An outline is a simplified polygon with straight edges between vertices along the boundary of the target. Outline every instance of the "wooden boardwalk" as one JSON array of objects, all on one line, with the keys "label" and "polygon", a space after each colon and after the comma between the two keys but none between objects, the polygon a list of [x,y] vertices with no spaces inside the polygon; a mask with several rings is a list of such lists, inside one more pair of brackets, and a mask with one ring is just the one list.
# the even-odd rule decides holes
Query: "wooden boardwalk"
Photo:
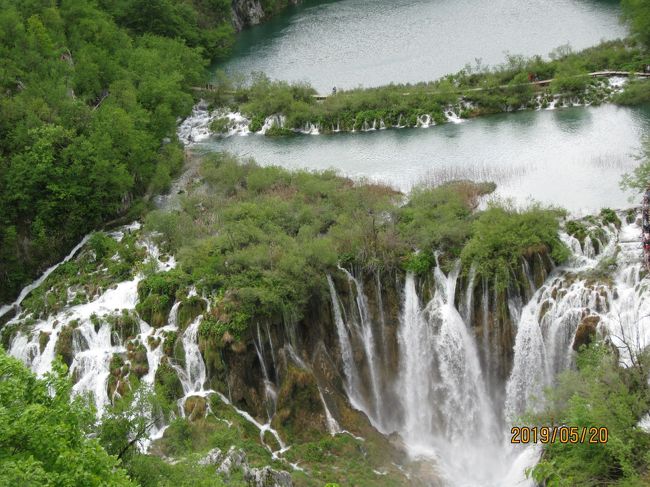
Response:
[{"label": "wooden boardwalk", "polygon": [[[650,73],[621,71],[599,71],[591,73],[576,75],[574,77],[614,77],[633,77],[650,78]],[[484,91],[488,90],[509,88],[529,85],[542,87],[547,86],[555,80],[553,79],[548,79],[513,85],[501,85],[496,87],[482,88],[470,88],[458,90],[458,93],[477,91]],[[203,93],[218,92],[217,86],[211,84],[207,84],[203,86],[192,86],[191,90]],[[327,95],[315,94],[311,96],[316,100],[323,101],[331,96],[337,95]],[[424,92],[427,94],[437,94],[441,92]],[[234,94],[234,91],[226,91],[225,94]],[[405,91],[404,96],[408,96],[412,94]],[[342,91],[338,93],[343,96],[346,91]],[[422,94],[421,91],[416,94]]]}]

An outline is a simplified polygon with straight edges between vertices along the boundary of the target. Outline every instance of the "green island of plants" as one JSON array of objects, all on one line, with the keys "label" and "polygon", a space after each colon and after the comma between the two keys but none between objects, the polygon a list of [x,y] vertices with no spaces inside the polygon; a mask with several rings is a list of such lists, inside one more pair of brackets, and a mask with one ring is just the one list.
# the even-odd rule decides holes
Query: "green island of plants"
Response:
[{"label": "green island of plants", "polygon": [[[509,54],[505,64],[490,68],[481,65],[467,66],[456,74],[451,74],[436,81],[413,84],[395,84],[374,88],[360,88],[341,90],[321,100],[310,84],[273,81],[261,73],[253,75],[248,82],[230,80],[222,74],[217,76],[213,91],[204,93],[207,100],[220,111],[239,111],[250,119],[249,130],[259,132],[268,116],[283,115],[282,126],[276,123],[264,133],[268,136],[286,136],[317,125],[321,133],[327,133],[397,127],[413,127],[434,123],[445,123],[450,112],[462,118],[526,109],[547,108],[552,102],[558,106],[577,104],[597,104],[610,100],[621,104],[632,105],[640,103],[649,98],[650,84],[642,80],[631,81],[624,91],[616,93],[606,79],[590,77],[588,73],[606,71],[642,72],[650,57],[645,45],[634,39],[607,42],[574,53],[568,45],[552,51],[549,61],[537,56],[529,58]],[[214,133],[226,133],[230,127],[227,118],[219,117],[212,122],[211,129]],[[544,86],[529,82],[531,77],[540,80],[554,80]]]}]

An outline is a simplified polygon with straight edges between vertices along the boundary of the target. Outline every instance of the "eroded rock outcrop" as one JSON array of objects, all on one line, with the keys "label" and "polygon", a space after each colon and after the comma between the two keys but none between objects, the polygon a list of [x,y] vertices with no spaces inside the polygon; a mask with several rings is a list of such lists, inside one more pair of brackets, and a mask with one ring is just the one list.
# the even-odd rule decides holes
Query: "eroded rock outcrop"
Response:
[{"label": "eroded rock outcrop", "polygon": [[232,0],[233,19],[234,27],[239,31],[245,27],[258,24],[289,5],[297,5],[302,0],[286,0],[272,3],[267,0]]}]

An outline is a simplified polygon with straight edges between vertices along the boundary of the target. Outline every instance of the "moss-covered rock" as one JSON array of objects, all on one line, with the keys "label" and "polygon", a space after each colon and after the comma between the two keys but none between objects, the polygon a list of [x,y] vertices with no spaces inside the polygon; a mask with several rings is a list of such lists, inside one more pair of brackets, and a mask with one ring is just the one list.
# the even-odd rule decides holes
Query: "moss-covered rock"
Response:
[{"label": "moss-covered rock", "polygon": [[156,294],[150,294],[142,301],[136,305],[136,309],[141,318],[151,326],[155,328],[163,327],[167,324],[169,313],[173,305],[173,301],[169,296]]},{"label": "moss-covered rock", "polygon": [[149,367],[146,348],[139,340],[132,340],[127,343],[127,357],[131,365],[131,369],[138,378],[141,378],[149,372]]},{"label": "moss-covered rock", "polygon": [[140,325],[137,317],[134,313],[123,309],[120,314],[109,315],[105,318],[107,322],[111,324],[112,329],[111,340],[113,345],[117,345],[135,337],[140,333]]},{"label": "moss-covered rock", "polygon": [[175,401],[183,396],[183,389],[182,384],[174,368],[170,365],[167,357],[163,357],[155,375],[155,384],[157,385],[159,390],[167,400],[171,402]]},{"label": "moss-covered rock", "polygon": [[113,398],[117,395],[121,397],[125,395],[130,389],[130,383],[129,379],[130,369],[130,365],[124,361],[122,354],[114,354],[109,364],[109,369],[110,373],[107,384],[107,393],[109,398]]},{"label": "moss-covered rock", "polygon": [[277,411],[272,423],[275,428],[282,432],[293,441],[309,441],[320,437],[328,431],[323,407],[314,375],[309,371],[290,365],[278,394],[277,403]]},{"label": "moss-covered rock", "polygon": [[139,301],[135,308],[142,319],[154,327],[161,327],[166,325],[169,317],[169,313],[177,297],[182,294],[187,285],[187,276],[180,271],[176,270],[172,270],[168,272],[161,272],[153,274],[142,280],[138,285],[138,293]]},{"label": "moss-covered rock", "polygon": [[72,363],[74,358],[73,345],[73,334],[74,330],[72,326],[68,325],[64,325],[59,333],[55,347],[55,354],[61,356],[63,362],[70,366]]},{"label": "moss-covered rock", "polygon": [[621,228],[621,221],[617,214],[614,210],[607,208],[603,208],[600,213],[601,220],[605,224],[613,224],[617,228]]},{"label": "moss-covered rock", "polygon": [[206,302],[201,298],[197,296],[192,296],[182,301],[178,308],[178,319],[177,323],[180,330],[184,330],[187,326],[206,310]]},{"label": "moss-covered rock", "polygon": [[44,350],[48,343],[49,342],[51,333],[49,332],[41,331],[39,334],[39,349],[42,354]]},{"label": "moss-covered rock", "polygon": [[184,411],[185,415],[190,421],[194,421],[202,419],[206,416],[207,408],[207,403],[205,398],[200,396],[189,396],[185,402],[184,407]]},{"label": "moss-covered rock", "polygon": [[582,345],[588,346],[595,338],[597,331],[597,326],[600,321],[600,317],[596,315],[590,315],[583,318],[576,331],[573,344],[572,346],[573,350],[578,351]]}]

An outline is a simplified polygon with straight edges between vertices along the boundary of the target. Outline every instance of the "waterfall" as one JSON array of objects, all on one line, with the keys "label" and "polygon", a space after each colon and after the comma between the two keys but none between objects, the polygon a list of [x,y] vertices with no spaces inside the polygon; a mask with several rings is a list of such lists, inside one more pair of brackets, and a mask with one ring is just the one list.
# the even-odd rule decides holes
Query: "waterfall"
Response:
[{"label": "waterfall", "polygon": [[267,414],[270,421],[275,413],[276,402],[277,394],[274,383],[270,380],[264,356],[264,344],[261,337],[259,322],[257,324],[256,328],[257,334],[257,338],[253,340],[255,350],[262,369],[266,400],[267,400]]},{"label": "waterfall", "polygon": [[425,324],[422,314],[420,301],[417,294],[414,275],[410,273],[406,276],[401,323],[398,337],[400,350],[400,374],[401,396],[406,414],[405,428],[410,441],[414,435],[422,434],[428,437],[420,439],[426,443],[433,429],[433,418],[427,406],[433,403],[435,397],[430,397],[431,389],[427,387],[433,363],[432,350],[427,348],[432,343],[430,328]]},{"label": "waterfall", "polygon": [[379,312],[379,322],[381,335],[382,351],[382,355],[384,358],[384,370],[386,371],[387,367],[388,357],[388,340],[386,326],[386,320],[385,316],[383,300],[382,295],[382,288],[380,276],[379,272],[375,272],[376,283],[376,299],[377,305]]},{"label": "waterfall", "polygon": [[111,342],[111,326],[104,322],[96,333],[92,322],[85,322],[73,331],[73,335],[81,335],[85,340],[86,347],[82,349],[78,348],[78,343],[73,342],[74,359],[70,368],[70,374],[74,377],[80,377],[73,387],[73,391],[78,394],[85,393],[91,393],[95,400],[98,411],[103,411],[110,401],[108,395],[107,387],[108,377],[110,373],[110,361],[114,353],[124,352],[123,347],[112,347]]},{"label": "waterfall", "polygon": [[181,410],[181,414],[183,414],[183,407],[188,397],[195,395],[201,396],[205,396],[209,391],[204,390],[204,385],[206,381],[207,377],[206,367],[199,348],[198,341],[198,331],[203,317],[200,315],[187,327],[182,336],[182,342],[185,354],[185,367],[183,368],[175,364],[172,365],[177,372],[183,388],[184,396],[179,403]]},{"label": "waterfall", "polygon": [[[234,411],[239,415],[259,429],[260,433],[260,439],[262,443],[272,454],[275,460],[277,459],[279,454],[283,453],[287,448],[287,447],[276,430],[271,427],[270,422],[265,424],[260,423],[247,412],[236,407],[232,403],[225,395],[217,391],[213,391],[221,400],[223,402],[233,408]],[[276,451],[272,450],[266,443],[264,437],[266,432],[269,432],[275,439],[280,447],[280,450]]]},{"label": "waterfall", "polygon": [[519,325],[514,349],[515,353],[512,373],[506,389],[506,417],[513,420],[520,414],[524,412],[531,399],[542,401],[543,388],[547,385],[549,374],[547,368],[546,349],[540,326],[537,320],[538,303],[533,300],[523,309]]},{"label": "waterfall", "polygon": [[454,302],[455,290],[461,263],[457,263],[446,277],[438,266],[434,271],[435,292],[432,299],[423,307],[417,292],[415,277],[411,272],[406,276],[399,333],[400,365],[398,385],[399,394],[405,414],[402,434],[412,455],[434,456],[441,469],[441,473],[451,485],[502,485],[502,480],[508,476],[513,460],[520,454],[505,446],[503,431],[494,407],[487,394],[485,379],[481,370],[477,345]]},{"label": "waterfall", "polygon": [[[619,232],[611,226],[604,227],[606,242],[600,242],[601,251],[597,256],[593,245],[587,243],[583,248],[575,238],[567,235],[560,235],[575,254],[568,265],[555,271],[537,291],[522,311],[518,323],[513,368],[506,387],[506,417],[512,419],[529,409],[539,409],[543,403],[543,388],[552,384],[557,374],[572,366],[574,358],[574,340],[579,326],[588,326],[591,322],[601,334],[609,336],[613,344],[618,347],[622,363],[631,360],[630,355],[650,344],[650,302],[640,276],[642,253],[639,243],[640,229],[636,223],[625,225]],[[606,259],[615,259],[617,269],[614,273],[613,286],[592,278],[591,273]]]},{"label": "waterfall", "polygon": [[[401,363],[400,368],[400,381],[406,414],[406,433],[416,444],[430,442],[431,438],[440,434],[452,440],[461,437],[470,429],[473,433],[487,435],[496,425],[486,393],[475,343],[454,304],[455,287],[460,267],[459,262],[448,276],[444,275],[438,266],[435,270],[436,293],[423,311],[416,292],[414,275],[409,274],[406,279],[404,295],[404,306],[399,338]],[[439,405],[439,415],[432,415],[429,405],[433,401]]]},{"label": "waterfall", "polygon": [[[70,344],[72,357],[70,373],[75,380],[73,387],[73,394],[90,394],[94,401],[100,416],[110,401],[108,394],[108,381],[111,359],[116,354],[125,354],[126,350],[122,343],[114,345],[111,339],[113,332],[111,324],[105,318],[123,310],[134,310],[138,298],[137,287],[143,276],[139,273],[133,279],[121,282],[88,303],[63,307],[62,311],[35,322],[28,331],[18,331],[11,342],[9,353],[23,362],[40,377],[51,371],[63,328],[69,327],[72,335]],[[145,261],[150,258],[155,259],[161,271],[168,271],[176,265],[173,257],[166,262],[158,261],[159,251],[151,242],[144,241],[139,244],[147,250]],[[154,334],[152,328],[141,321],[139,338],[142,343],[147,343],[146,337]],[[23,297],[45,280],[43,277],[20,292]],[[63,261],[71,259],[87,240],[85,237]],[[40,338],[43,333],[49,337],[41,352]],[[9,321],[9,325],[19,322],[19,316]],[[135,225],[122,228],[126,231],[140,227]],[[118,231],[112,238],[120,238],[122,234]]]},{"label": "waterfall", "polygon": [[74,257],[79,250],[84,246],[90,237],[90,234],[84,237],[65,257],[62,261],[49,267],[39,278],[29,285],[22,289],[17,298],[12,304],[0,306],[0,318],[12,309],[18,309],[25,297],[33,290],[39,287],[49,276],[53,272],[62,264],[67,262]]},{"label": "waterfall", "polygon": [[276,384],[278,380],[278,375],[275,355],[274,346],[270,331],[270,326],[268,322],[266,322],[265,327],[267,335],[272,361],[272,369],[274,372],[275,380]]},{"label": "waterfall", "polygon": [[365,402],[363,398],[360,394],[360,384],[359,375],[353,355],[352,346],[350,340],[349,331],[343,319],[340,304],[332,278],[328,274],[327,279],[329,287],[335,324],[342,358],[346,392],[351,403],[355,408],[365,410]]},{"label": "waterfall", "polygon": [[345,274],[354,290],[359,322],[355,328],[359,330],[368,366],[369,376],[370,381],[369,385],[373,403],[368,412],[371,420],[376,426],[383,424],[382,417],[382,404],[379,377],[378,365],[379,359],[376,352],[374,332],[367,299],[364,292],[362,283],[358,280],[344,268],[339,267]]},{"label": "waterfall", "polygon": [[324,397],[320,388],[318,388],[320,398],[323,405],[327,424],[330,435],[333,436],[342,432],[341,427],[331,413]]}]

